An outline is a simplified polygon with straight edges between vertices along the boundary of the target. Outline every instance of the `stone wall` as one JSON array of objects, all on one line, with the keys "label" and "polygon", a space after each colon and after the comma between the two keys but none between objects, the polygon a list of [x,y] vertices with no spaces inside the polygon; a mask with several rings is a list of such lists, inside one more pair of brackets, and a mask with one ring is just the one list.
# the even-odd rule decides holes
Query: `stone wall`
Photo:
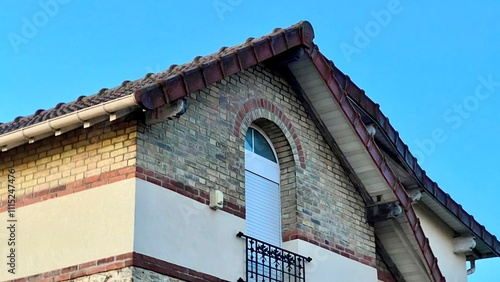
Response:
[{"label": "stone wall", "polygon": [[66,281],[73,282],[136,282],[140,281],[163,282],[185,282],[179,279],[156,273],[156,272],[137,267],[126,267],[121,269],[108,271],[68,280]]}]

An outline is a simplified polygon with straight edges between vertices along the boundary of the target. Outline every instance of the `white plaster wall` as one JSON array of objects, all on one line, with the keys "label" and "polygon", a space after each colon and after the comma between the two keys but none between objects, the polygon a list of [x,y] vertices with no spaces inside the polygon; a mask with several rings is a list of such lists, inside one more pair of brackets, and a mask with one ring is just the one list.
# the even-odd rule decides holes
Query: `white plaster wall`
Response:
[{"label": "white plaster wall", "polygon": [[7,212],[0,214],[0,221],[2,225],[0,235],[0,267],[0,281],[33,275],[124,253],[131,252],[133,247],[134,193],[135,179],[130,179],[115,183],[49,200],[16,209],[17,226],[16,242],[17,260],[16,275],[7,272],[6,258],[7,254],[6,231]]},{"label": "white plaster wall", "polygon": [[239,277],[244,277],[245,257],[245,241],[235,236],[240,231],[245,231],[245,220],[222,211],[214,211],[207,206],[177,193],[142,180],[137,179],[134,251],[224,279],[235,282]]},{"label": "white plaster wall", "polygon": [[446,281],[453,282],[467,282],[466,265],[466,259],[465,255],[458,255],[453,253],[453,238],[450,230],[446,229],[433,219],[433,217],[420,207],[417,205],[414,207],[416,214],[420,220],[421,225],[425,235],[429,239],[429,243],[432,250],[438,261],[439,268],[446,279]]},{"label": "white plaster wall", "polygon": [[377,276],[377,270],[374,268],[347,258],[307,242],[300,240],[293,240],[283,243],[283,248],[307,257],[311,257],[313,260],[309,263],[306,264],[306,281],[311,282],[339,281],[346,282],[362,282],[378,281]]}]

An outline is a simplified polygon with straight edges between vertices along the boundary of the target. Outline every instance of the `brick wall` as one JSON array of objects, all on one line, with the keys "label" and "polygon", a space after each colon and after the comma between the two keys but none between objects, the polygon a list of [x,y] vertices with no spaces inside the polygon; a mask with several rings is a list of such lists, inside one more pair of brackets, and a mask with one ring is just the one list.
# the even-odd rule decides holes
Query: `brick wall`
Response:
[{"label": "brick wall", "polygon": [[286,81],[262,66],[256,66],[188,96],[189,110],[179,119],[150,125],[138,124],[138,137],[137,166],[145,171],[143,177],[151,176],[151,182],[173,182],[185,195],[207,195],[210,189],[221,189],[226,196],[226,205],[245,207],[244,165],[244,136],[249,125],[256,121],[272,138],[273,143],[279,154],[281,169],[282,210],[284,240],[302,238],[343,255],[370,265],[375,265],[375,246],[372,228],[364,221],[364,203],[340,166],[338,161],[309,117]]},{"label": "brick wall", "polygon": [[[137,122],[121,119],[113,122],[103,122],[86,129],[80,128],[56,137],[50,137],[34,143],[20,146],[6,152],[0,153],[0,179],[6,179],[10,169],[15,168],[15,187],[18,207],[27,204],[62,194],[98,186],[127,178],[135,171]],[[6,209],[8,181],[0,181],[0,212]],[[132,170],[122,170],[125,168],[132,168]]]}]

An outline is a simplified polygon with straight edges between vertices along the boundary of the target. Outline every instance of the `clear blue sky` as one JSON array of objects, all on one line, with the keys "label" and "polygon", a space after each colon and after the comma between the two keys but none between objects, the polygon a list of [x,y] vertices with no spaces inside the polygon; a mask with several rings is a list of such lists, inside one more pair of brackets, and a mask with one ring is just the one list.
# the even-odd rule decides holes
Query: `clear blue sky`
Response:
[{"label": "clear blue sky", "polygon": [[[500,235],[499,205],[500,151],[495,146],[500,143],[500,125],[495,120],[500,103],[500,3],[492,0],[474,1],[425,1],[411,0],[358,1],[312,1],[258,1],[242,0],[150,1],[95,1],[44,0],[40,1],[0,1],[0,122],[8,122],[21,115],[29,115],[38,109],[48,109],[60,102],[71,102],[79,96],[97,93],[100,89],[118,86],[124,80],[134,80],[148,73],[164,70],[171,65],[189,62],[196,56],[216,52],[222,46],[230,46],[243,42],[248,37],[256,37],[270,33],[274,27],[287,27],[301,20],[309,20],[313,25],[320,50],[376,101],[413,152],[419,157],[422,166],[435,181],[493,234]],[[500,258],[478,261],[476,271],[468,281],[500,281]]]}]

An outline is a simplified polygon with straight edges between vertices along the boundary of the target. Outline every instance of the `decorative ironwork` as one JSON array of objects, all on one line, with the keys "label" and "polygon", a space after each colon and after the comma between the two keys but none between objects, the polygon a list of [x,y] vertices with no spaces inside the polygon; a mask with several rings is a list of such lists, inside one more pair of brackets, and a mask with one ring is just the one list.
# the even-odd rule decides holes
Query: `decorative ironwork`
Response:
[{"label": "decorative ironwork", "polygon": [[241,232],[238,232],[237,237],[246,239],[246,281],[241,278],[237,282],[286,282],[290,281],[305,282],[305,263],[313,260],[309,257],[305,257],[264,242],[252,237],[248,236]]}]

